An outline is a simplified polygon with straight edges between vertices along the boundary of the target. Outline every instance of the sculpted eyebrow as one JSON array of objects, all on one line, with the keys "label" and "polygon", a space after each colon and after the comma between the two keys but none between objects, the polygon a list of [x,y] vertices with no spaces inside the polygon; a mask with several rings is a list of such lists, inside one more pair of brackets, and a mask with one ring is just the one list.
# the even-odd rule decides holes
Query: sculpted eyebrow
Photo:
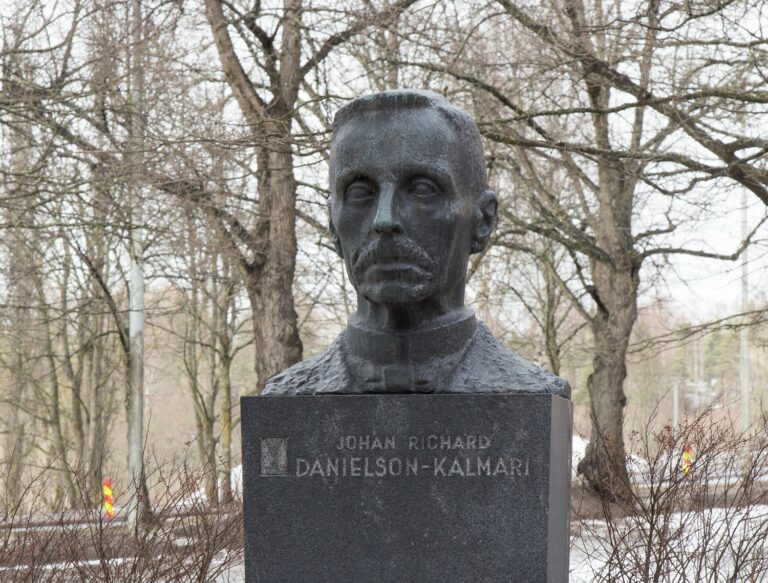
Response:
[{"label": "sculpted eyebrow", "polygon": [[442,164],[436,165],[410,164],[405,166],[406,174],[410,176],[422,176],[436,180],[442,187],[449,187],[453,189],[455,185],[454,185],[451,172],[447,166]]},{"label": "sculpted eyebrow", "polygon": [[[451,173],[448,166],[444,164],[434,164],[406,163],[401,167],[403,175],[407,178],[422,176],[434,179],[441,187],[455,189],[455,185],[453,181]],[[371,176],[376,174],[375,168],[355,168],[355,169],[341,172],[336,174],[335,183],[337,188],[345,187],[356,180],[371,180]]]},{"label": "sculpted eyebrow", "polygon": [[336,186],[345,186],[351,183],[356,180],[371,180],[368,176],[369,173],[364,170],[356,169],[357,170],[344,172],[336,175]]}]

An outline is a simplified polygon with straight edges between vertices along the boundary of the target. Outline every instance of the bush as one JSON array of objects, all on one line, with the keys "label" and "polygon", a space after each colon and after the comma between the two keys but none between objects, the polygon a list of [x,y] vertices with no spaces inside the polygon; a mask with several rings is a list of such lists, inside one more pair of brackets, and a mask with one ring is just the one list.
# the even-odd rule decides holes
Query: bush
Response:
[{"label": "bush", "polygon": [[[675,430],[669,425],[654,434],[650,429],[653,420],[649,421],[644,432],[634,434],[630,441],[634,450],[645,462],[639,464],[635,455],[629,461],[630,483],[624,485],[630,494],[624,503],[602,504],[599,519],[580,515],[575,522],[577,536],[572,547],[573,580],[601,583],[675,582],[754,582],[768,580],[768,441],[763,428],[767,426],[764,415],[758,425],[762,430],[745,435],[737,433],[728,419],[717,420],[709,409],[692,421],[684,423]],[[682,469],[682,452],[685,445],[691,449],[693,459],[688,475]]]},{"label": "bush", "polygon": [[127,501],[123,500],[114,519],[108,520],[99,508],[82,511],[62,511],[54,515],[21,511],[32,506],[34,499],[41,495],[44,481],[38,478],[25,490],[23,498],[12,505],[1,499],[4,520],[0,526],[0,580],[20,582],[59,581],[150,582],[188,581],[197,582],[212,581],[242,561],[242,506],[237,493],[233,502],[224,506],[208,504],[202,493],[205,471],[190,472],[184,465],[156,471],[152,477],[153,504],[151,517],[143,524],[131,527],[126,520]]}]

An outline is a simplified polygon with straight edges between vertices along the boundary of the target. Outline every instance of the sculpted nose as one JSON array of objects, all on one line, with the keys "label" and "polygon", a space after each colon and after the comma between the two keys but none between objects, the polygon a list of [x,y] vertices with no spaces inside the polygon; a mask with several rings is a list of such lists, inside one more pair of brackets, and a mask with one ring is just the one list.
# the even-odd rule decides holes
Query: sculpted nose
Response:
[{"label": "sculpted nose", "polygon": [[387,185],[382,188],[379,194],[376,211],[373,223],[373,229],[378,232],[382,233],[387,232],[400,232],[402,226],[397,216],[394,204],[395,194],[395,187]]}]

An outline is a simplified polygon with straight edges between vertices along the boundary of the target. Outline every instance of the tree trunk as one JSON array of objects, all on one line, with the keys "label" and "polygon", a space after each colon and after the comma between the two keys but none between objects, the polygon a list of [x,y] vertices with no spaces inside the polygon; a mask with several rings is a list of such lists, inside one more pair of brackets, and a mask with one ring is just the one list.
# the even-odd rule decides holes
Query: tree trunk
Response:
[{"label": "tree trunk", "polygon": [[251,305],[256,349],[255,367],[260,391],[270,377],[301,360],[303,348],[298,329],[298,320],[292,293],[297,245],[295,229],[295,201],[296,183],[293,174],[293,163],[290,143],[287,138],[290,134],[290,123],[287,119],[278,123],[267,124],[267,143],[258,159],[263,165],[258,172],[260,191],[262,195],[260,211],[268,220],[265,259],[262,269],[248,274],[246,286]]},{"label": "tree trunk", "polygon": [[216,440],[213,433],[213,422],[206,428],[206,441],[205,446],[207,451],[206,468],[206,493],[208,504],[212,507],[218,506],[219,500],[217,484],[218,471],[216,453]]},{"label": "tree trunk", "polygon": [[218,370],[219,378],[219,388],[221,392],[220,415],[220,449],[221,465],[219,473],[219,487],[220,503],[225,504],[232,502],[232,486],[231,482],[232,462],[232,393],[231,370],[233,355],[232,343],[234,331],[230,327],[229,315],[234,303],[235,285],[230,281],[226,281],[223,287],[223,292],[218,299],[216,307],[220,312],[218,320],[219,353],[220,363]]},{"label": "tree trunk", "polygon": [[[626,357],[629,340],[637,315],[637,299],[641,261],[634,251],[632,216],[638,169],[628,161],[605,156],[598,160],[597,215],[592,225],[598,247],[608,254],[608,258],[590,257],[590,268],[593,286],[588,289],[595,303],[595,314],[590,320],[594,341],[594,367],[587,384],[590,399],[592,427],[590,440],[584,459],[579,463],[578,470],[589,486],[605,500],[631,501],[623,435],[624,410],[627,401],[623,386],[626,375]],[[595,111],[591,116],[596,143],[607,152],[611,149],[611,124],[606,111],[611,103],[609,86],[602,80],[591,75],[589,69],[583,68],[588,96]],[[585,31],[587,27],[582,4],[571,3],[566,11],[573,24],[575,36],[586,51],[595,52],[593,40]],[[634,130],[641,131],[641,119]]]},{"label": "tree trunk", "polygon": [[[26,430],[27,426],[21,405],[26,396],[28,383],[25,362],[26,358],[22,340],[21,346],[17,346],[13,359],[15,364],[11,367],[6,421],[3,454],[5,485],[4,494],[5,500],[3,512],[14,512],[17,506],[22,502],[23,486],[23,471],[28,445]],[[16,325],[23,325],[23,320],[15,319]]]},{"label": "tree trunk", "polygon": [[594,351],[593,370],[588,379],[587,386],[590,397],[592,432],[585,456],[578,465],[578,471],[593,490],[606,500],[629,500],[628,491],[629,484],[623,435],[624,409],[627,402],[623,386],[627,374],[626,365],[627,349],[632,329],[637,316],[637,295],[639,283],[639,265],[630,264],[621,270],[596,262],[593,268],[594,296],[598,304],[597,313],[590,322],[594,340]]},{"label": "tree trunk", "polygon": [[293,297],[296,249],[295,218],[296,181],[293,173],[292,122],[301,79],[302,0],[284,0],[281,39],[279,50],[279,69],[271,85],[272,99],[268,105],[259,95],[242,67],[228,32],[221,0],[206,0],[206,16],[210,24],[224,73],[257,144],[257,179],[259,191],[259,214],[262,220],[255,229],[256,259],[244,269],[245,285],[251,305],[256,353],[254,366],[257,377],[257,391],[261,390],[269,378],[302,359],[302,349]]},{"label": "tree trunk", "polygon": [[[24,464],[31,462],[26,457],[34,439],[29,439],[28,435],[34,436],[29,423],[34,417],[30,413],[30,387],[35,359],[31,300],[34,296],[34,287],[31,280],[34,263],[29,247],[32,242],[26,239],[24,229],[20,225],[24,216],[24,209],[11,204],[2,219],[13,227],[4,232],[1,240],[7,252],[8,272],[11,276],[7,283],[8,293],[7,300],[10,307],[9,335],[6,343],[12,352],[7,396],[3,414],[3,447],[4,507],[0,511],[12,512],[23,502],[24,490],[23,486]],[[11,172],[3,176],[3,189],[13,197],[34,196],[27,183],[30,179],[29,151],[30,145],[26,137],[32,133],[27,124],[21,123],[17,129],[12,128],[9,133],[10,160]],[[13,70],[15,64],[11,60],[7,65],[7,74]],[[34,208],[34,200],[30,200],[29,208]],[[32,214],[26,220],[35,220]]]},{"label": "tree trunk", "polygon": [[222,363],[221,372],[221,388],[222,392],[221,409],[220,413],[221,417],[221,453],[222,463],[220,471],[220,501],[224,504],[232,502],[232,485],[231,481],[232,463],[232,389],[229,363],[226,364]]},{"label": "tree trunk", "polygon": [[196,413],[196,420],[197,436],[196,441],[203,473],[203,485],[206,498],[208,505],[214,507],[218,505],[217,480],[216,445],[216,441],[213,434],[213,423],[211,419],[205,417],[201,410]]},{"label": "tree trunk", "polygon": [[88,500],[97,507],[102,500],[101,489],[104,458],[107,418],[110,414],[108,400],[103,398],[102,391],[106,388],[109,369],[104,362],[108,352],[105,340],[102,336],[107,324],[104,317],[109,311],[96,278],[106,279],[107,251],[106,228],[107,221],[106,210],[109,199],[108,172],[104,164],[97,164],[91,179],[91,186],[95,199],[92,209],[93,217],[93,228],[90,232],[88,247],[92,253],[92,260],[97,277],[91,274],[86,292],[89,298],[91,328],[84,333],[89,337],[89,349],[87,353],[87,365],[82,383],[85,389],[79,397],[79,405],[86,408],[87,414],[85,468],[85,486]]},{"label": "tree trunk", "polygon": [[[296,250],[295,217],[296,182],[293,171],[292,123],[296,118],[295,108],[302,81],[337,45],[345,42],[374,23],[391,26],[392,40],[386,50],[397,55],[396,35],[398,17],[414,0],[390,3],[375,17],[355,23],[344,32],[334,35],[302,66],[303,42],[306,32],[302,19],[304,13],[313,10],[310,6],[304,7],[302,0],[283,0],[280,23],[279,47],[274,37],[268,38],[254,21],[254,34],[265,60],[260,64],[269,84],[264,92],[263,81],[253,83],[240,62],[228,31],[230,21],[224,16],[222,0],[206,0],[206,17],[211,29],[223,71],[253,136],[257,149],[260,222],[253,231],[239,238],[257,258],[250,260],[239,254],[238,263],[245,268],[245,283],[252,308],[256,354],[255,368],[259,391],[270,377],[301,359],[302,349],[292,291]],[[260,3],[255,3],[251,15],[257,20],[261,13]],[[388,77],[388,83],[398,83],[395,69]]]},{"label": "tree trunk", "polygon": [[[554,374],[559,375],[561,366],[561,348],[558,339],[558,332],[557,313],[559,304],[557,293],[558,292],[557,277],[551,264],[547,261],[543,267],[544,287],[543,293],[544,297],[544,314],[542,318],[545,347],[549,363],[550,369]],[[554,260],[554,252],[551,245],[547,243],[547,252]]]},{"label": "tree trunk", "polygon": [[32,294],[28,284],[28,262],[23,255],[25,250],[18,240],[13,245],[13,239],[19,239],[14,229],[8,237],[10,260],[10,272],[16,274],[17,280],[10,283],[9,303],[13,306],[9,340],[13,353],[8,385],[7,402],[4,406],[3,473],[5,480],[4,496],[8,507],[1,510],[14,509],[21,501],[23,493],[23,482],[22,478],[28,443],[26,430],[28,418],[28,406],[25,402],[28,398],[30,379],[29,365],[32,360],[29,335],[31,324],[28,307],[25,306]]},{"label": "tree trunk", "polygon": [[[61,345],[60,350],[65,381],[69,386],[69,396],[73,450],[69,452],[69,448],[64,448],[64,455],[70,453],[68,469],[73,474],[69,480],[74,488],[69,498],[71,508],[81,508],[89,506],[85,500],[90,497],[86,489],[83,497],[86,481],[86,438],[82,399],[84,384],[83,374],[92,363],[92,348],[89,335],[93,332],[93,321],[85,306],[81,305],[75,312],[77,321],[76,334],[77,350],[72,350],[69,337],[68,318],[60,318],[58,325],[58,340]],[[70,290],[71,256],[69,247],[64,247],[62,277],[60,282],[59,299],[62,312],[66,315],[70,310]],[[52,384],[58,384],[55,356],[51,355]],[[40,288],[38,292],[43,302],[45,292]],[[62,238],[66,243],[66,235],[62,232]],[[62,434],[61,427],[58,433]]]},{"label": "tree trunk", "polygon": [[[77,507],[79,499],[68,458],[69,447],[64,435],[61,405],[61,395],[54,344],[51,328],[51,323],[48,318],[47,310],[42,310],[42,331],[48,369],[46,377],[49,381],[49,390],[47,396],[47,422],[52,434],[52,465],[57,471],[64,502],[67,508]],[[46,305],[46,300],[42,282],[39,276],[35,273],[35,284],[37,295],[41,308]]]},{"label": "tree trunk", "polygon": [[[94,322],[94,339],[92,348],[88,356],[90,363],[88,381],[88,404],[89,418],[87,438],[87,458],[85,484],[88,500],[96,506],[101,500],[101,488],[103,464],[105,453],[105,418],[108,414],[101,393],[105,384],[104,373],[104,360],[105,356],[104,341],[100,337],[104,327],[104,317],[96,311]],[[94,300],[97,306],[102,305],[94,289]]]}]

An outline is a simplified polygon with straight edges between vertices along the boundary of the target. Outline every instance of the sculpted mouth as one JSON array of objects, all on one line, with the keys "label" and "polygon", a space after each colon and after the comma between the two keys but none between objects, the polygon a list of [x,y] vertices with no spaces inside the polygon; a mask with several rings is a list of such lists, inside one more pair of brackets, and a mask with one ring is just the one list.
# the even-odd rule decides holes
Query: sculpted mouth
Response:
[{"label": "sculpted mouth", "polygon": [[418,279],[431,278],[436,268],[435,263],[426,251],[410,240],[401,236],[393,238],[381,238],[370,241],[353,259],[353,271],[360,282],[369,276],[376,280]]},{"label": "sculpted mouth", "polygon": [[415,263],[399,261],[384,261],[380,262],[375,262],[369,265],[365,270],[369,273],[385,273],[389,272],[400,273],[405,273],[413,271],[423,275],[427,275],[427,270],[423,267]]}]

